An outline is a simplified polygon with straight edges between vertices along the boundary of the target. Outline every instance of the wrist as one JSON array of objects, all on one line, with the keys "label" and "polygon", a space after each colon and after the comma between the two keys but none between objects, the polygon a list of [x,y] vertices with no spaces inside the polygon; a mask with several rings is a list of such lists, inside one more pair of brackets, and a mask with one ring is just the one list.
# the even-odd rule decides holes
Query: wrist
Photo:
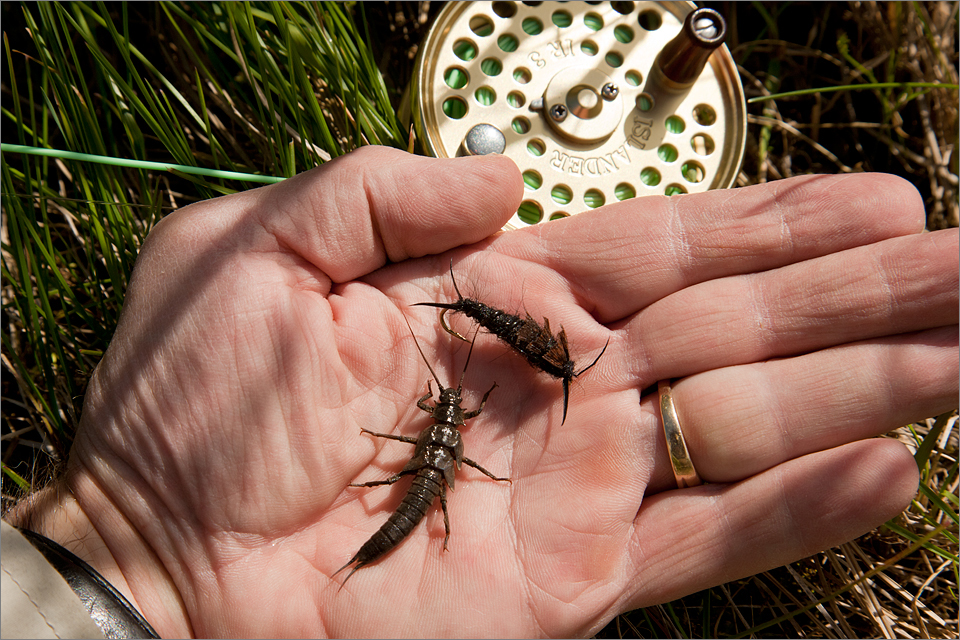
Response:
[{"label": "wrist", "polygon": [[20,502],[5,515],[5,519],[16,527],[37,533],[57,543],[87,563],[108,581],[127,599],[134,602],[129,586],[113,556],[70,490],[61,481],[53,485],[35,492]]},{"label": "wrist", "polygon": [[162,636],[188,637],[192,632],[182,602],[170,576],[152,550],[124,517],[108,505],[101,494],[99,499],[92,479],[82,471],[71,469],[66,480],[34,493],[5,514],[4,519],[14,526],[34,532],[61,546],[87,564],[116,590]]}]

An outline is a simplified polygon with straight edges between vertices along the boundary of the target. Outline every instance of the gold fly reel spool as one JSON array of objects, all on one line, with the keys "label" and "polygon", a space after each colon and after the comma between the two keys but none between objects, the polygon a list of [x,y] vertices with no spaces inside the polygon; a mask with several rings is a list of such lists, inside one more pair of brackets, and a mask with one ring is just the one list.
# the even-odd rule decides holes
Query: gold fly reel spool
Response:
[{"label": "gold fly reel spool", "polygon": [[[428,153],[437,157],[498,152],[511,157],[522,171],[526,188],[522,205],[504,229],[518,228],[638,196],[686,193],[732,186],[739,170],[745,146],[746,124],[745,100],[734,60],[718,39],[702,57],[707,61],[701,72],[686,83],[672,80],[661,72],[669,66],[681,67],[689,47],[682,48],[679,63],[675,39],[684,29],[704,32],[703,25],[684,27],[684,20],[697,6],[684,2],[608,2],[596,3],[450,2],[441,10],[424,43],[418,59],[412,87],[413,114],[418,136]],[[672,47],[660,61],[657,56],[670,42]]]}]

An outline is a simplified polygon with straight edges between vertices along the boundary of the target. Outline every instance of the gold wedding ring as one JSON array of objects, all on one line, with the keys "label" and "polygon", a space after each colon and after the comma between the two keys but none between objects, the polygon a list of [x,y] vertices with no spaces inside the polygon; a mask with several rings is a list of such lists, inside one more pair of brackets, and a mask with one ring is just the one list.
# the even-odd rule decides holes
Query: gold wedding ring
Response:
[{"label": "gold wedding ring", "polygon": [[667,444],[674,475],[679,488],[693,487],[701,484],[701,480],[695,469],[687,448],[681,429],[676,409],[672,395],[672,388],[669,380],[660,380],[658,384],[660,410]]}]

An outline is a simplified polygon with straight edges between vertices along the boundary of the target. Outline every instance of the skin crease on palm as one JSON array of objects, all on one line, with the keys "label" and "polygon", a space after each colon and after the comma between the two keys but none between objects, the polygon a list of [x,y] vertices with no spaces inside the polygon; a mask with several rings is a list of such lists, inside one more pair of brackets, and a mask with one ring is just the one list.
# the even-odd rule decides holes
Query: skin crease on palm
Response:
[{"label": "skin crease on palm", "polygon": [[[116,335],[89,385],[63,491],[43,493],[23,506],[44,533],[76,549],[134,602],[163,636],[571,636],[593,634],[619,612],[658,603],[793,561],[861,534],[899,513],[915,494],[919,474],[908,449],[877,434],[957,406],[958,234],[953,230],[922,234],[924,205],[909,183],[884,175],[805,176],[749,188],[683,196],[638,198],[520,231],[497,232],[519,204],[524,186],[517,168],[503,156],[431,160],[383,148],[365,148],[281,183],[193,205],[169,215],[150,234],[139,256]],[[410,482],[365,489],[346,485],[393,476],[414,453],[411,445],[361,434],[361,428],[416,437],[431,421],[416,405],[431,378],[403,318],[407,319],[444,386],[456,386],[470,346],[441,331],[436,310],[410,304],[456,299],[448,268],[451,258],[461,291],[507,311],[549,318],[554,331],[565,328],[574,361],[587,364],[611,341],[599,363],[571,385],[569,415],[561,426],[562,384],[533,369],[494,337],[481,331],[464,378],[464,409],[475,409],[485,391],[498,382],[483,412],[462,429],[466,455],[513,483],[499,483],[464,465],[448,498],[452,533],[447,552],[439,503],[396,549],[356,573],[344,587],[331,578],[397,507]],[[655,395],[640,393],[665,378],[674,378],[674,396],[692,458],[707,485],[677,490],[669,463]],[[453,327],[469,332],[470,320],[450,313]]]}]

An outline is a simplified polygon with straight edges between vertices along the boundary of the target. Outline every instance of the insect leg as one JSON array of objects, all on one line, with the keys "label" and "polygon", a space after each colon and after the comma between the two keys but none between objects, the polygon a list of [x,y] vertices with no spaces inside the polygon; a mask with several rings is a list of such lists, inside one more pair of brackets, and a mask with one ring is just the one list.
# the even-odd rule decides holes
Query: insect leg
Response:
[{"label": "insect leg", "polygon": [[371,481],[364,483],[352,483],[347,486],[353,487],[369,487],[394,484],[403,476],[411,473],[415,473],[418,469],[412,469],[403,471],[387,479],[379,481]]},{"label": "insect leg", "polygon": [[464,413],[464,419],[470,419],[475,417],[480,414],[484,407],[488,397],[493,390],[498,386],[496,382],[494,382],[493,386],[485,393],[479,406],[476,410]]},{"label": "insect leg", "polygon": [[428,413],[432,413],[433,408],[426,404],[426,399],[432,399],[432,389],[429,380],[428,382],[428,393],[421,397],[417,402],[417,406],[422,410]]},{"label": "insect leg", "polygon": [[361,431],[371,435],[388,439],[396,440],[412,444],[417,444],[417,438],[407,436],[388,434],[375,432],[368,430],[364,428],[361,428]]},{"label": "insect leg", "polygon": [[512,482],[511,478],[502,478],[496,476],[473,460],[466,457],[463,457],[462,461],[478,470],[490,478],[496,481],[501,481]]},{"label": "insect leg", "polygon": [[440,498],[441,506],[443,514],[445,530],[445,536],[443,548],[445,552],[448,548],[448,543],[450,536],[450,524],[447,506],[446,491],[446,486],[441,486]]}]

